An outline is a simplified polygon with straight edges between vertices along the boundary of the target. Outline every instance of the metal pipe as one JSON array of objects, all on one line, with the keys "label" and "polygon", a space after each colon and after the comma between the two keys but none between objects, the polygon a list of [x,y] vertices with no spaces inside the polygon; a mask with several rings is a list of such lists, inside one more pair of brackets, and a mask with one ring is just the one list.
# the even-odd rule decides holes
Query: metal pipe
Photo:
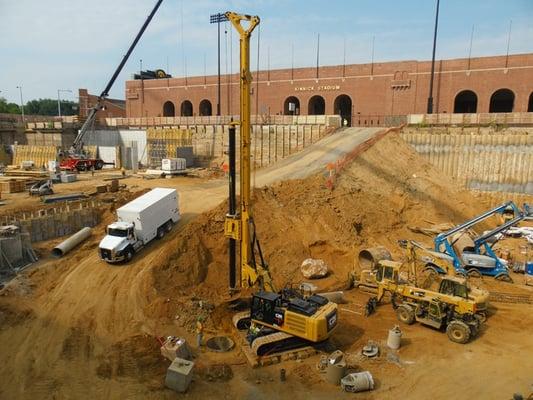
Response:
[{"label": "metal pipe", "polygon": [[[229,128],[229,215],[235,215],[236,209],[236,186],[235,182],[236,174],[235,150],[236,134],[236,128],[233,123]],[[236,288],[236,240],[232,238],[229,238],[228,246],[229,248],[229,285],[232,290]]]},{"label": "metal pipe", "polygon": [[59,258],[61,257],[70,251],[75,247],[90,237],[92,232],[92,228],[84,227],[76,233],[52,249],[52,256]]}]

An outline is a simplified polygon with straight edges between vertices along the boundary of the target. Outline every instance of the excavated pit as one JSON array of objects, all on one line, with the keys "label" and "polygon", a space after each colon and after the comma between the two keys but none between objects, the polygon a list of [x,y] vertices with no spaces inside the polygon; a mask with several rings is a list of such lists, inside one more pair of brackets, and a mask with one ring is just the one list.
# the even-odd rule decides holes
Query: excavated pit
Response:
[{"label": "excavated pit", "polygon": [[217,336],[211,338],[207,340],[206,345],[210,350],[217,352],[227,352],[231,350],[234,346],[234,344],[233,340],[226,336]]}]

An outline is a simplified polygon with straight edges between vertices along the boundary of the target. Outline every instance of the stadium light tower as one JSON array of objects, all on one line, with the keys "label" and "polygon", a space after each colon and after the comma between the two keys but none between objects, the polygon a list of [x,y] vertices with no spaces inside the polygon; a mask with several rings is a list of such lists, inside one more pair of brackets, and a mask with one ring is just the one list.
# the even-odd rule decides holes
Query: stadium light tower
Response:
[{"label": "stadium light tower", "polygon": [[20,97],[20,104],[21,110],[22,120],[23,124],[25,121],[24,106],[22,90],[22,85],[18,86],[15,87],[18,89],[19,89]]},{"label": "stadium light tower", "polygon": [[218,13],[210,16],[210,23],[213,24],[215,23],[218,24],[218,82],[217,105],[217,116],[221,116],[220,98],[221,100],[221,84],[220,61],[220,23],[223,22],[228,21],[228,19],[224,13]]},{"label": "stadium light tower", "polygon": [[436,7],[436,13],[434,31],[432,58],[431,70],[430,85],[428,101],[427,108],[427,113],[432,115],[433,111],[433,88],[434,80],[435,60],[436,46],[437,36],[438,22],[439,10],[439,6],[440,0],[437,0]]},{"label": "stadium light tower", "polygon": [[57,95],[58,113],[58,117],[61,117],[61,104],[60,93],[63,92],[72,93],[72,90],[66,89],[58,89],[57,91]]}]

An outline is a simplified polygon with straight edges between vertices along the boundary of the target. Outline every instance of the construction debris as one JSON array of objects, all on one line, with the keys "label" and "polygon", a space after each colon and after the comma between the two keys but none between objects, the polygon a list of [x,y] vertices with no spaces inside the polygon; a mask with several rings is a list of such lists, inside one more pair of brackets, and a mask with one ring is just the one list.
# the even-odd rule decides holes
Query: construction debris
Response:
[{"label": "construction debris", "polygon": [[344,391],[353,393],[358,392],[372,390],[374,389],[374,381],[372,376],[369,371],[362,371],[364,372],[352,373],[347,375],[341,379],[341,386]]},{"label": "construction debris", "polygon": [[42,198],[42,202],[46,204],[56,203],[59,202],[74,201],[87,198],[88,197],[86,194],[82,193],[71,193],[69,194],[63,194],[44,196]]},{"label": "construction debris", "polygon": [[379,354],[379,345],[370,339],[367,344],[363,347],[362,351],[362,355],[368,358],[372,358],[378,356]]}]

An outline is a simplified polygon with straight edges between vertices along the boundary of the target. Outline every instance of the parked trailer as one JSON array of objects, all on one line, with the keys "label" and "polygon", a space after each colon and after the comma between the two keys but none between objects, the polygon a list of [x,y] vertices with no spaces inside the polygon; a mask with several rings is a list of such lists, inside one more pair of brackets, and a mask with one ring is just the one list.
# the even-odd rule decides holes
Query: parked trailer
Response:
[{"label": "parked trailer", "polygon": [[163,188],[156,188],[117,209],[117,221],[107,226],[107,234],[100,243],[99,248],[101,258],[110,263],[130,260],[133,256],[137,252],[148,243],[155,238],[161,239],[180,218],[178,199],[178,194],[175,189]]}]

